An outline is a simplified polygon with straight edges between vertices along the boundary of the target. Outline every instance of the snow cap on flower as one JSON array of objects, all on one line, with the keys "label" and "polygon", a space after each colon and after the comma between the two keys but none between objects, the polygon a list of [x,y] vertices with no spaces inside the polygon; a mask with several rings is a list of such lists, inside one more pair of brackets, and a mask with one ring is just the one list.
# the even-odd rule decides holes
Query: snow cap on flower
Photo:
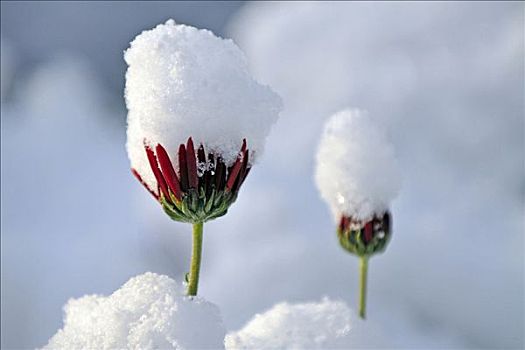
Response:
[{"label": "snow cap on flower", "polygon": [[178,166],[176,159],[180,145],[187,143],[188,137],[192,138],[196,150],[202,145],[208,152],[221,157],[227,167],[232,166],[238,157],[244,139],[248,143],[250,164],[262,153],[265,139],[282,108],[281,98],[267,86],[259,84],[250,74],[245,56],[232,40],[221,39],[211,32],[184,25],[177,25],[172,19],[150,30],[145,31],[134,39],[125,53],[125,60],[128,65],[125,94],[128,111],[127,149],[132,168],[139,174],[144,184],[155,191],[158,185],[144,148],[144,142],[154,150],[159,143],[170,157],[176,171]]},{"label": "snow cap on flower", "polygon": [[375,216],[384,214],[399,191],[400,185],[400,171],[394,155],[393,146],[388,142],[384,130],[378,125],[363,111],[352,109],[348,109],[339,112],[332,116],[326,123],[317,154],[317,163],[315,179],[321,195],[329,204],[336,220],[340,220],[342,215],[363,222],[370,220]]}]

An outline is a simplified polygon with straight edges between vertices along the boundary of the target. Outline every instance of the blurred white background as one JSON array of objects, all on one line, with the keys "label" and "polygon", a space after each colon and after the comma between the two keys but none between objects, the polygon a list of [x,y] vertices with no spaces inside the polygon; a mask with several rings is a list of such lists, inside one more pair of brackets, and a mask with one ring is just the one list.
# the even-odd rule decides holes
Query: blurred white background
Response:
[{"label": "blurred white background", "polygon": [[190,227],[170,220],[130,174],[125,148],[125,109],[122,95],[125,66],[121,53],[138,33],[170,18],[233,38],[246,53],[255,75],[284,96],[285,110],[269,138],[265,155],[246,181],[238,200],[225,218],[206,224],[200,294],[220,306],[228,329],[237,329],[254,315],[281,301],[319,300],[323,295],[344,299],[353,308],[357,299],[357,260],[338,247],[331,215],[319,196],[313,180],[314,154],[325,118],[346,106],[366,109],[388,129],[404,172],[403,190],[393,207],[394,235],[387,252],[370,260],[368,327],[380,331],[390,347],[439,348],[524,348],[524,206],[525,202],[524,69],[524,3],[377,3],[91,2],[1,2],[1,344],[2,348],[33,348],[44,345],[61,325],[62,306],[69,298],[91,293],[108,294],[134,275],[147,271],[167,274],[181,281],[189,260]]}]

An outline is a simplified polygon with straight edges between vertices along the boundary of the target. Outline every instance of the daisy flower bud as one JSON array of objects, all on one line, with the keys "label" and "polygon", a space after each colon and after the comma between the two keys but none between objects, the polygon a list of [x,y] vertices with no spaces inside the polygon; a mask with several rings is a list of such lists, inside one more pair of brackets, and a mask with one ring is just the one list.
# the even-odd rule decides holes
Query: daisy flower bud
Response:
[{"label": "daisy flower bud", "polygon": [[236,200],[238,192],[251,168],[263,152],[265,140],[282,107],[281,98],[268,87],[255,81],[250,74],[245,56],[233,41],[220,38],[207,30],[201,30],[185,25],[178,25],[171,19],[164,24],[143,32],[132,41],[124,56],[127,63],[125,97],[128,110],[127,149],[133,174],[162,206],[164,210],[173,220],[192,223],[196,229],[202,231],[202,224],[225,214],[232,203]]},{"label": "daisy flower bud", "polygon": [[340,245],[349,252],[358,256],[369,256],[384,251],[390,237],[391,220],[389,211],[379,216],[376,215],[371,219],[364,223],[363,221],[356,221],[351,217],[342,215],[337,229],[337,233]]},{"label": "daisy flower bud", "polygon": [[321,195],[329,204],[337,224],[337,233],[340,244],[345,250],[360,257],[361,261],[361,288],[360,313],[364,319],[364,296],[366,285],[367,260],[370,256],[384,250],[391,236],[391,215],[389,211],[390,204],[400,190],[400,171],[394,155],[393,147],[388,141],[384,131],[364,112],[357,110],[343,110],[330,118],[326,123],[317,154],[317,163],[315,179]]}]

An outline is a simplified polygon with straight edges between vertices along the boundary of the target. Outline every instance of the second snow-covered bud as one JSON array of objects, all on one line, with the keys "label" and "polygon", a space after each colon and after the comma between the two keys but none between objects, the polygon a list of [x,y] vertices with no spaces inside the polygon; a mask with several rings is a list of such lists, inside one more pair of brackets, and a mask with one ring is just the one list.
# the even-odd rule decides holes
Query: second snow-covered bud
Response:
[{"label": "second snow-covered bud", "polygon": [[389,211],[390,202],[395,198],[400,186],[400,173],[394,154],[392,145],[388,142],[385,133],[364,113],[358,110],[344,110],[331,117],[326,123],[317,154],[316,181],[322,197],[329,203],[335,218],[338,222],[337,233],[340,245],[347,251],[358,256],[360,276],[359,281],[359,316],[364,319],[366,315],[366,299],[368,260],[371,256],[384,250],[391,236],[391,215]]},{"label": "second snow-covered bud", "polygon": [[343,110],[330,118],[326,124],[317,155],[316,181],[322,197],[328,202],[338,223],[337,232],[341,246],[350,252],[359,256],[367,256],[383,251],[391,235],[391,215],[389,211],[389,205],[398,192],[400,185],[400,172],[394,154],[392,145],[388,142],[385,133],[366,113],[358,110]]}]

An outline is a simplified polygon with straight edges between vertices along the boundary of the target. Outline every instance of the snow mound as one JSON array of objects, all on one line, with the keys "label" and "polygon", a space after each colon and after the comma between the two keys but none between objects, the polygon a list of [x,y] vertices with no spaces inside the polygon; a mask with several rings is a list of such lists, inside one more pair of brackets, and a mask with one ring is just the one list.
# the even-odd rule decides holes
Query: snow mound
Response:
[{"label": "snow mound", "polygon": [[138,349],[212,349],[224,348],[225,330],[218,307],[198,297],[192,299],[185,296],[182,286],[168,277],[151,273],[147,273],[131,279],[119,289],[109,296],[90,295],[68,301],[65,307],[64,327],[54,335],[43,349]]},{"label": "snow mound", "polygon": [[258,314],[239,331],[227,334],[225,342],[227,349],[309,349],[347,348],[356,344],[358,334],[354,335],[352,323],[351,311],[343,301],[332,301],[326,297],[319,303],[314,302],[298,304],[281,303],[276,305],[271,309],[262,314]]},{"label": "snow mound", "polygon": [[337,221],[342,214],[362,220],[370,219],[375,214],[381,214],[386,210],[399,191],[400,185],[400,170],[394,155],[393,146],[388,142],[384,130],[378,125],[363,111],[346,109],[333,115],[326,123],[317,154],[317,164],[315,178],[322,197],[329,203]]},{"label": "snow mound", "polygon": [[262,153],[265,140],[282,107],[282,99],[267,86],[260,84],[251,77],[245,56],[233,41],[217,37],[211,32],[184,25],[177,25],[172,19],[150,30],[144,31],[132,41],[124,56],[127,65],[125,96],[128,110],[127,151],[133,168],[137,170],[152,189],[157,187],[144,150],[144,139],[154,146],[159,143],[163,145],[171,156],[175,156],[179,146],[191,136],[196,145],[202,144],[210,151],[222,156],[229,167],[235,160],[242,144],[243,138],[247,140],[251,160]]}]

